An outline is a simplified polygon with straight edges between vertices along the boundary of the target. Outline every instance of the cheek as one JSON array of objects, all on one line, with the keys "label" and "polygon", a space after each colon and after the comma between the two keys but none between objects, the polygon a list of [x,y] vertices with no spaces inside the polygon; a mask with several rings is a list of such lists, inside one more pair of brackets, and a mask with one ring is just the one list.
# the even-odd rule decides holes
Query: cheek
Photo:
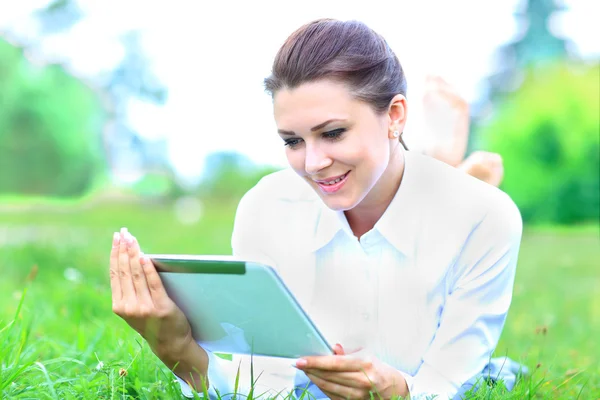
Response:
[{"label": "cheek", "polygon": [[334,143],[330,149],[329,154],[334,160],[348,166],[357,167],[364,164],[369,156],[369,152],[368,145],[363,140],[351,138],[353,140],[347,140],[340,143]]},{"label": "cheek", "polygon": [[304,158],[304,152],[301,150],[293,150],[289,148],[286,148],[286,156],[289,164],[291,168],[299,174],[303,174],[304,169],[305,165]]},{"label": "cheek", "polygon": [[389,152],[385,142],[377,142],[374,140],[370,140],[370,141],[362,143],[354,147],[354,150],[348,155],[369,169],[378,169],[385,168],[389,159]]}]

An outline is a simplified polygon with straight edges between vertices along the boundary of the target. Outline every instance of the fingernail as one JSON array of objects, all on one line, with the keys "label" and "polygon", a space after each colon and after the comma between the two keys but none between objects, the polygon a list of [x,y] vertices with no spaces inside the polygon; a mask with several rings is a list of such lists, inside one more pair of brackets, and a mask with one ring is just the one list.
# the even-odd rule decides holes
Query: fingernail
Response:
[{"label": "fingernail", "polygon": [[298,359],[296,362],[296,367],[301,368],[305,367],[307,364],[307,360],[303,359]]},{"label": "fingernail", "polygon": [[113,240],[112,245],[113,247],[117,247],[119,244],[120,237],[119,233],[115,232],[114,232],[113,236]]},{"label": "fingernail", "polygon": [[124,238],[126,237],[127,229],[128,228],[122,227],[120,230],[120,234],[121,238],[125,239]]}]

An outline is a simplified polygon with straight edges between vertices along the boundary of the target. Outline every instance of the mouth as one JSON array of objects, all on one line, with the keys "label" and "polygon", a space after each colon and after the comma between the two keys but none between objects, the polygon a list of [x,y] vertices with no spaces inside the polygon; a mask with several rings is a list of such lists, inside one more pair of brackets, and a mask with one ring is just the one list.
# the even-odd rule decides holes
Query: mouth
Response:
[{"label": "mouth", "polygon": [[336,177],[327,178],[326,180],[322,180],[314,181],[320,188],[323,192],[328,193],[334,193],[340,190],[346,182],[349,175],[351,171],[349,171],[344,174]]}]

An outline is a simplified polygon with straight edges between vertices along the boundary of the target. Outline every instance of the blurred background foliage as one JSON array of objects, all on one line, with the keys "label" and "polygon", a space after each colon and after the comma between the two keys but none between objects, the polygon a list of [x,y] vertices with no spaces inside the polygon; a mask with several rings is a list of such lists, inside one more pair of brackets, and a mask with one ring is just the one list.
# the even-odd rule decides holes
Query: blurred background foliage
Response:
[{"label": "blurred background foliage", "polygon": [[[150,140],[127,123],[127,106],[133,98],[161,107],[169,96],[168,88],[155,76],[135,28],[119,37],[125,54],[116,67],[94,76],[75,76],[59,61],[39,58],[39,46],[53,34],[67,31],[85,17],[77,0],[56,0],[34,14],[40,28],[34,36],[22,38],[0,31],[0,273],[0,398],[177,398],[179,390],[167,370],[111,310],[107,260],[112,232],[125,225],[140,240],[146,253],[230,254],[230,240],[236,204],[242,195],[275,167],[257,164],[235,150],[213,153],[204,160],[204,178],[199,185],[182,181],[167,159],[167,144],[161,140]],[[533,373],[512,398],[600,398],[599,348],[596,344],[600,325],[600,304],[598,300],[600,247],[598,243],[600,148],[599,61],[574,58],[568,42],[553,35],[547,26],[553,12],[560,8],[553,0],[528,0],[516,16],[526,28],[518,38],[497,49],[497,72],[483,79],[480,98],[471,104],[472,118],[469,151],[488,150],[502,154],[506,175],[501,187],[517,202],[526,223],[511,313],[496,355],[508,355],[526,364]],[[15,317],[23,287],[31,286],[20,316]]]},{"label": "blurred background foliage", "polygon": [[600,198],[600,134],[599,130],[600,96],[600,69],[598,65],[580,65],[562,62],[527,69],[522,86],[506,101],[502,102],[489,124],[481,132],[489,150],[501,153],[505,164],[505,177],[502,187],[518,205],[525,221],[536,223],[556,223],[565,224],[596,221],[600,218],[599,210]]},{"label": "blurred background foliage", "polygon": [[[120,37],[126,55],[113,70],[86,79],[69,75],[60,65],[46,64],[31,56],[48,35],[67,30],[84,17],[75,0],[57,0],[35,13],[40,28],[35,38],[21,44],[0,40],[0,195],[72,198],[109,193],[151,199],[173,199],[188,195],[236,201],[264,175],[277,169],[267,165],[257,165],[236,151],[219,152],[199,161],[206,165],[204,178],[199,186],[182,183],[167,160],[165,142],[147,140],[127,124],[127,101],[135,97],[161,106],[168,96],[168,90],[153,73],[140,41],[140,33],[131,29]],[[600,216],[599,183],[599,65],[597,60],[592,62],[575,59],[569,51],[570,42],[552,34],[548,28],[548,22],[553,12],[561,8],[551,0],[531,0],[514,16],[527,24],[523,34],[497,49],[497,72],[484,79],[481,98],[472,105],[472,130],[468,151],[483,149],[500,153],[505,162],[505,180],[501,187],[516,201],[526,222],[548,224],[596,223]],[[116,169],[137,171],[126,184],[114,182]]]},{"label": "blurred background foliage", "polygon": [[25,58],[21,50],[0,39],[0,194],[13,194],[55,196],[81,196],[90,190],[96,181],[106,174],[106,163],[100,135],[104,121],[104,114],[98,94],[83,83],[65,72],[60,66],[35,66]]}]

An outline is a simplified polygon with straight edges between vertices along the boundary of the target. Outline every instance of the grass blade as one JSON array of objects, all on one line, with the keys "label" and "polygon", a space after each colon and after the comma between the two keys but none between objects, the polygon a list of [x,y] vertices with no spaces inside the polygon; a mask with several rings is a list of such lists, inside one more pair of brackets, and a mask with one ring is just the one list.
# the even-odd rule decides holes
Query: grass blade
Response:
[{"label": "grass blade", "polygon": [[46,379],[49,389],[51,392],[53,398],[58,400],[59,399],[54,386],[54,382],[51,379],[47,370],[43,364],[39,362],[35,362],[35,363],[43,373]]}]

